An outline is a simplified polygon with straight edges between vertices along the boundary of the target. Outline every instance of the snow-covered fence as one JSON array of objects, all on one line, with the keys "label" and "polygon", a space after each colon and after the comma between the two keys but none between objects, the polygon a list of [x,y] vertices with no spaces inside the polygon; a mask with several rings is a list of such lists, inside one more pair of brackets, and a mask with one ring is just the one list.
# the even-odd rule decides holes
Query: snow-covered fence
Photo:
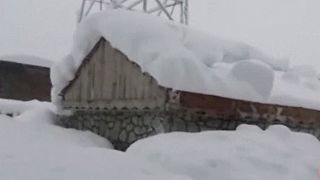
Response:
[{"label": "snow-covered fence", "polygon": [[11,116],[11,117],[18,116],[26,111],[34,109],[45,108],[51,109],[53,108],[51,103],[45,102],[41,102],[36,100],[28,101],[23,101],[4,99],[0,99],[0,115],[4,115]]}]

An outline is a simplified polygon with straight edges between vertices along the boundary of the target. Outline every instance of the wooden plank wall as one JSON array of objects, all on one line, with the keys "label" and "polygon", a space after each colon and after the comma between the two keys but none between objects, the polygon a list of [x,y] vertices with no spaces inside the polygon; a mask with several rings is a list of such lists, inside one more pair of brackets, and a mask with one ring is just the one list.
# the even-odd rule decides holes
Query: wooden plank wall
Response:
[{"label": "wooden plank wall", "polygon": [[50,75],[50,68],[24,64],[12,62],[2,61],[0,58],[0,98],[27,101],[35,99],[42,101],[50,101],[50,92],[51,88]]},{"label": "wooden plank wall", "polygon": [[65,91],[64,99],[65,99],[63,103],[65,108],[86,108],[90,107],[95,108],[112,108],[114,107],[121,108],[125,107],[130,108],[136,107],[137,108],[146,108],[144,107],[153,108],[157,107],[161,108],[164,107],[167,97],[166,89],[158,86],[157,82],[152,77],[147,74],[142,73],[140,67],[136,64],[128,60],[124,54],[117,50],[111,47],[110,43],[102,39],[88,58],[82,65],[75,80],[74,79]]},{"label": "wooden plank wall", "polygon": [[226,119],[254,119],[258,121],[276,122],[280,124],[284,124],[288,125],[293,124],[298,124],[302,127],[313,127],[320,128],[320,111],[316,110],[303,108],[299,107],[294,107],[272,104],[266,104],[228,98],[216,96],[193,93],[181,91],[180,94],[180,106],[183,108],[191,109],[200,111],[204,111],[212,116],[220,117]]}]

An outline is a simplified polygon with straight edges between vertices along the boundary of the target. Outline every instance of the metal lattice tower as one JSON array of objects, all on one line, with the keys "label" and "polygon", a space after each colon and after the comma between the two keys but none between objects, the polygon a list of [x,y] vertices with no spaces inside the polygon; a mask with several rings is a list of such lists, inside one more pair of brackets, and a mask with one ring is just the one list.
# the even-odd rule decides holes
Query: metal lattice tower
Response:
[{"label": "metal lattice tower", "polygon": [[129,10],[138,11],[142,11],[146,13],[160,16],[164,16],[170,20],[177,20],[183,24],[188,24],[188,0],[82,0],[82,3],[79,16],[79,22],[86,16],[93,12],[102,11],[108,8],[121,8]]}]

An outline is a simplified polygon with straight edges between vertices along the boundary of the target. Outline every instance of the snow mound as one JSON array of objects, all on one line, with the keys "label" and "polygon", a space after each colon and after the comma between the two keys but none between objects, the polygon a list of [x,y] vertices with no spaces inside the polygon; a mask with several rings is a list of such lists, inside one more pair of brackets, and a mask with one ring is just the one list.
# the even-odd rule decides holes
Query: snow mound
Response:
[{"label": "snow mound", "polygon": [[[52,95],[54,102],[59,102],[59,95],[61,91],[74,77],[76,71],[84,58],[102,36],[109,41],[114,48],[118,49],[141,67],[142,71],[147,72],[157,80],[160,85],[177,90],[181,90],[204,94],[214,95],[257,102],[320,109],[320,92],[316,90],[320,82],[311,80],[313,77],[302,75],[308,78],[307,82],[292,84],[290,79],[283,78],[279,75],[290,69],[288,59],[273,57],[247,44],[219,38],[170,21],[140,13],[122,10],[110,10],[90,16],[79,24],[74,37],[74,46],[71,54],[52,67],[51,76],[53,86]],[[294,86],[286,89],[288,95],[282,98],[284,85],[290,83]],[[304,71],[293,70],[299,77]]]},{"label": "snow mound", "polygon": [[112,145],[104,138],[98,136],[90,132],[84,132],[71,129],[67,129],[53,125],[49,123],[39,123],[40,121],[49,122],[50,117],[50,113],[45,112],[39,113],[39,108],[35,111],[29,111],[24,113],[16,118],[12,118],[0,115],[0,179],[24,179],[41,180],[48,179],[71,180],[71,179],[84,180],[92,179],[99,180],[109,179],[118,180],[123,180],[127,179],[136,180],[161,180],[165,179],[172,180],[188,180],[188,178],[182,178],[157,168],[157,166],[150,163],[143,159],[139,159],[133,156],[129,156],[122,152],[112,150]]},{"label": "snow mound", "polygon": [[289,129],[283,126],[272,126],[264,131],[255,126],[242,125],[235,131],[217,131],[197,133],[175,133],[159,135],[139,141],[132,145],[126,152],[137,157],[145,158],[151,162],[157,164],[161,167],[174,174],[180,175],[184,175],[192,179],[210,180],[215,179],[242,180],[253,180],[288,179],[286,180],[315,179],[319,178],[317,174],[320,167],[320,144],[318,140],[312,136],[307,134],[291,132]]},{"label": "snow mound", "polygon": [[243,61],[236,64],[231,71],[232,75],[240,81],[242,81],[246,82],[252,86],[260,95],[266,99],[271,95],[271,91],[273,86],[274,75],[274,71],[268,66],[265,64],[255,60],[246,60],[248,61]]}]

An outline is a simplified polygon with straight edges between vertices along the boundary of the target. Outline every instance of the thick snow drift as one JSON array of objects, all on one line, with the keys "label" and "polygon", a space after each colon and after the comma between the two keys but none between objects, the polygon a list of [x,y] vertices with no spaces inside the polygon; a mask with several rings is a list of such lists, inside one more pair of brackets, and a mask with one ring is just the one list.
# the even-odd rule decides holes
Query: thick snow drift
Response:
[{"label": "thick snow drift", "polygon": [[[93,15],[86,19],[79,25],[75,35],[73,51],[62,61],[53,67],[51,77],[53,85],[53,100],[58,101],[57,94],[74,78],[74,74],[84,58],[90,51],[98,40],[102,37],[110,41],[111,45],[124,53],[133,61],[140,65],[143,71],[152,75],[162,86],[175,89],[252,101],[258,102],[320,109],[320,82],[316,80],[316,76],[303,76],[303,81],[289,81],[282,76],[289,68],[288,59],[278,58],[273,57],[247,44],[219,38],[170,21],[140,13],[121,10],[110,10]],[[308,82],[313,82],[312,88]],[[300,78],[301,72],[296,75]],[[291,88],[286,88],[289,83]]]},{"label": "thick snow drift", "polygon": [[242,125],[235,131],[217,131],[197,133],[175,133],[159,135],[154,137],[139,141],[131,146],[127,151],[128,154],[148,159],[152,163],[158,164],[169,172],[179,175],[184,175],[195,180],[211,180],[215,179],[232,180],[299,180],[303,179],[308,180],[318,179],[318,173],[320,166],[320,144],[318,140],[312,136],[307,134],[291,132],[289,129],[283,126],[271,126],[265,132],[255,126]]},{"label": "thick snow drift", "polygon": [[197,133],[175,133],[159,135],[139,141],[132,145],[127,152],[112,151],[112,146],[107,140],[92,133],[63,128],[53,125],[55,115],[48,109],[42,109],[34,108],[14,118],[0,115],[0,179],[16,179],[39,180],[48,179],[71,180],[86,180],[90,179],[99,180],[107,179],[118,180],[205,180],[219,179],[238,180],[268,180],[272,179],[281,180],[312,180],[317,178],[317,173],[320,163],[320,142],[310,135],[301,133],[294,133],[282,126],[272,126],[265,132],[254,126],[241,126],[235,131],[220,131]]},{"label": "thick snow drift", "polygon": [[37,109],[27,111],[21,115],[14,118],[0,115],[0,179],[12,180],[16,179],[37,180],[51,179],[68,180],[86,180],[90,179],[99,180],[109,179],[116,180],[161,180],[165,179],[172,180],[187,179],[169,173],[164,170],[157,169],[157,166],[150,163],[143,159],[139,159],[121,152],[112,150],[112,145],[105,139],[90,132],[85,132],[59,127],[52,124],[54,115],[49,110]]}]

